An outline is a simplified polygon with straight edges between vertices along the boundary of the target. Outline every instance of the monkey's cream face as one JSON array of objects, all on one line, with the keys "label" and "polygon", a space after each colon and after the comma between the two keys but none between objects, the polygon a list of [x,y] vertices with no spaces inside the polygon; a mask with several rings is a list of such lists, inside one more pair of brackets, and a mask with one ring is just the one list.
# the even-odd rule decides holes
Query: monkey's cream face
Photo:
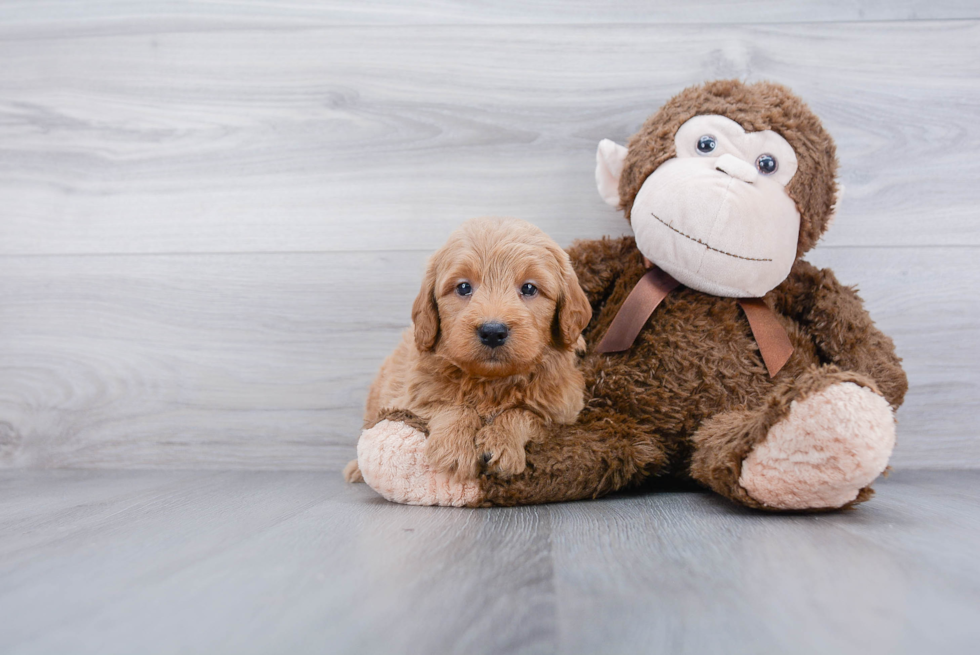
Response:
[{"label": "monkey's cream face", "polygon": [[675,134],[676,157],[665,162],[647,178],[633,202],[631,220],[638,247],[647,258],[686,286],[715,295],[737,297],[760,297],[785,280],[795,260],[801,216],[785,188],[797,170],[797,157],[788,142],[773,131],[747,132],[736,122],[719,115],[704,115],[689,119]]}]

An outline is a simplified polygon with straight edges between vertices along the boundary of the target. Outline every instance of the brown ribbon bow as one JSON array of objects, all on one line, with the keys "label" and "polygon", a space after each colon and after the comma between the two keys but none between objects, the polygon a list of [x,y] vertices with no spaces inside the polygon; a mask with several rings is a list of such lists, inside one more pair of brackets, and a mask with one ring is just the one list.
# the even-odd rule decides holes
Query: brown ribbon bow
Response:
[{"label": "brown ribbon bow", "polygon": [[[667,273],[647,262],[648,270],[633,289],[613,320],[607,332],[596,349],[599,353],[621,352],[629,349],[653,312],[666,296],[681,283]],[[794,349],[784,328],[778,321],[772,311],[761,298],[741,298],[737,300],[748,320],[750,327],[770,376],[774,377],[787,362]]]}]

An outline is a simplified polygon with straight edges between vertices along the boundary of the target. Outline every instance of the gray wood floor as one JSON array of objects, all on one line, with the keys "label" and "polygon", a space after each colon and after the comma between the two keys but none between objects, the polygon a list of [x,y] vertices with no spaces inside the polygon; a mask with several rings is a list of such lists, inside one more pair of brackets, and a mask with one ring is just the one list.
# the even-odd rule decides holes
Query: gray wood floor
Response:
[{"label": "gray wood floor", "polygon": [[980,4],[974,0],[763,0],[471,2],[452,0],[314,1],[0,0],[0,467],[338,469],[353,453],[367,384],[407,321],[425,258],[463,218],[505,213],[534,221],[563,243],[627,230],[626,222],[599,199],[592,182],[595,145],[604,136],[623,141],[669,96],[691,84],[718,77],[770,79],[790,85],[814,107],[838,142],[845,194],[838,220],[811,258],[861,289],[875,319],[895,339],[912,387],[899,416],[899,443],[892,463],[897,467],[980,467],[976,417],[980,412],[980,220]]},{"label": "gray wood floor", "polygon": [[312,472],[124,472],[19,470],[0,472],[0,653],[33,653],[589,653],[973,653],[980,636],[980,472],[899,472],[878,485],[878,497],[854,511],[827,515],[780,516],[751,513],[704,493],[646,493],[564,505],[486,510],[405,507],[386,503],[363,485],[346,485],[335,475]]}]

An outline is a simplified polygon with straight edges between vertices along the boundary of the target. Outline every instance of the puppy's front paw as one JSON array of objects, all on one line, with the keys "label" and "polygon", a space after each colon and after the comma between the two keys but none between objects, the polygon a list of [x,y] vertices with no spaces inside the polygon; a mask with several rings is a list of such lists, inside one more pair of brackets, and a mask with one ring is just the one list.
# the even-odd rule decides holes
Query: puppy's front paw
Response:
[{"label": "puppy's front paw", "polygon": [[469,479],[476,478],[478,474],[478,456],[472,435],[463,430],[457,429],[444,429],[442,430],[432,430],[426,442],[426,457],[430,465],[434,470],[451,474],[458,479]]},{"label": "puppy's front paw", "polygon": [[504,477],[509,477],[520,473],[526,468],[526,456],[524,447],[520,440],[495,424],[491,424],[484,427],[477,433],[476,442],[478,452],[482,454],[482,460],[489,469]]}]

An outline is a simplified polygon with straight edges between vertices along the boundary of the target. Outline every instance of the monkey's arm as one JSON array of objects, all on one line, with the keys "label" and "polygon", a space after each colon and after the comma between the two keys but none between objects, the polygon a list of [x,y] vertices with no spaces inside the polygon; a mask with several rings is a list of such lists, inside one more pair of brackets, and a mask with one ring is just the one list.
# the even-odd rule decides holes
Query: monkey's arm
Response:
[{"label": "monkey's arm", "polygon": [[527,442],[526,459],[527,467],[517,475],[507,478],[490,474],[471,480],[450,477],[431,468],[425,453],[431,428],[425,420],[404,411],[382,412],[379,423],[363,431],[358,448],[358,471],[372,488],[391,501],[421,505],[515,505],[554,502],[598,497],[641,482],[664,468],[668,459],[662,441],[656,434],[644,432],[645,427],[635,416],[613,413],[607,408],[591,409],[587,407],[576,424],[553,424],[546,428],[546,438]]},{"label": "monkey's arm", "polygon": [[596,240],[580,240],[573,243],[568,252],[579,283],[586,294],[593,309],[594,315],[598,314],[598,309],[612,290],[613,284],[631,262],[643,258],[637,249],[633,237],[616,238],[604,237]]},{"label": "monkey's arm", "polygon": [[801,259],[795,265],[788,279],[772,292],[776,310],[794,318],[807,329],[823,359],[845,370],[860,372],[872,378],[891,405],[897,409],[902,403],[908,387],[907,378],[901,366],[901,359],[896,355],[893,340],[878,330],[854,289],[841,284],[829,269],[819,269]]},{"label": "monkey's arm", "polygon": [[598,497],[641,483],[645,479],[663,470],[667,463],[667,454],[661,437],[654,432],[645,431],[646,425],[634,416],[615,412],[606,407],[594,408],[587,406],[575,424],[551,424],[544,439],[528,441],[526,451],[526,468],[518,475],[508,478],[490,474],[481,476],[482,504],[506,506],[559,502]]}]

